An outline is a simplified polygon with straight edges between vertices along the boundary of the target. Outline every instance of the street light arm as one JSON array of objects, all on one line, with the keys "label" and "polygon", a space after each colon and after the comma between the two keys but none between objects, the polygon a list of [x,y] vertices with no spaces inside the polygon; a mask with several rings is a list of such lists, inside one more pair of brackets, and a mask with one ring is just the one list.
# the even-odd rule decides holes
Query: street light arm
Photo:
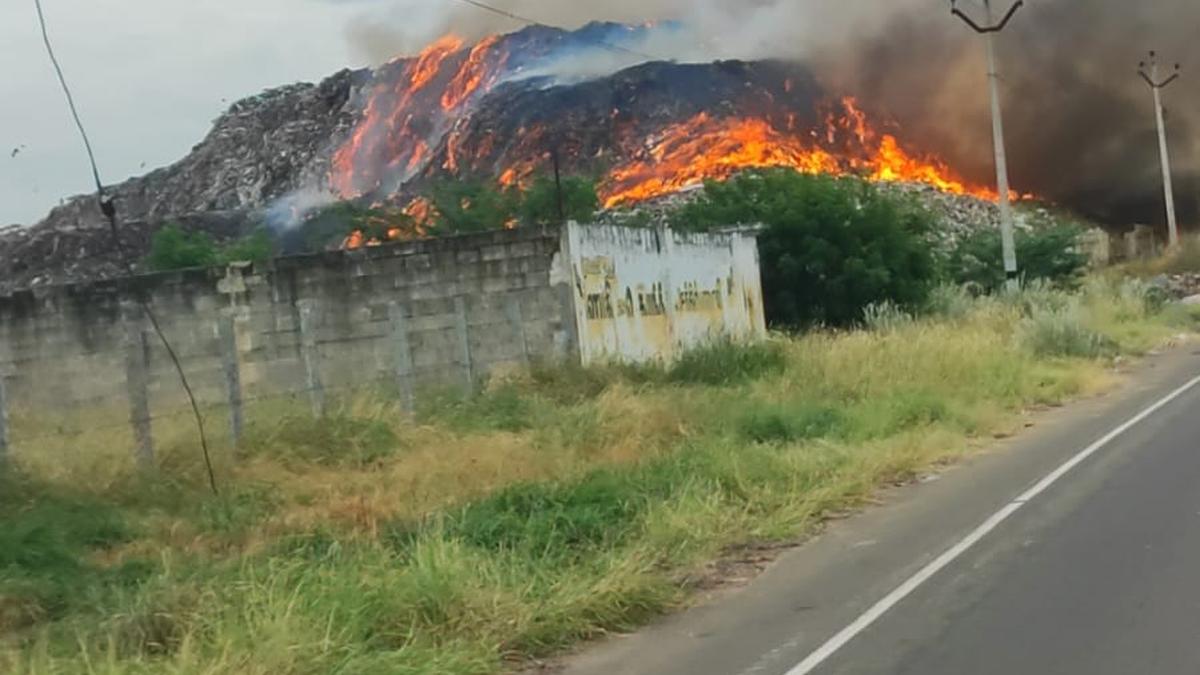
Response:
[{"label": "street light arm", "polygon": [[1158,88],[1164,88],[1173,82],[1180,77],[1180,73],[1174,73],[1167,79],[1158,86]]},{"label": "street light arm", "polygon": [[1024,5],[1024,0],[1018,0],[1010,9],[1001,21],[999,25],[994,28],[992,32],[998,32],[1003,30],[1015,15]]},{"label": "street light arm", "polygon": [[997,33],[1003,31],[1004,29],[1015,15],[1024,5],[1024,0],[1018,0],[1008,11],[999,24],[985,27],[980,25],[967,14],[961,10],[956,5],[952,5],[952,15],[956,16],[966,23],[971,29],[980,34]]},{"label": "street light arm", "polygon": [[952,15],[956,16],[966,23],[971,29],[978,33],[985,33],[990,31],[986,29],[980,26],[968,15],[955,6],[952,9]]},{"label": "street light arm", "polygon": [[1152,88],[1159,88],[1150,77],[1143,71],[1139,69],[1138,73],[1141,78]]}]

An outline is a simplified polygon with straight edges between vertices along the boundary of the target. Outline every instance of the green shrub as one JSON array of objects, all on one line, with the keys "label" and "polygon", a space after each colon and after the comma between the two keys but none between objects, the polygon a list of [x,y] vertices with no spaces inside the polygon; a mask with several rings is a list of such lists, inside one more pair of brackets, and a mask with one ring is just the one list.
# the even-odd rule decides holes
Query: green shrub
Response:
[{"label": "green shrub", "polygon": [[218,246],[210,235],[202,231],[186,232],[177,224],[168,224],[154,234],[150,252],[145,260],[146,267],[154,271],[166,271],[223,265],[233,262],[263,262],[269,259],[274,251],[270,236],[263,230],[259,230],[248,236],[231,242],[223,246]]},{"label": "green shrub", "polygon": [[451,531],[473,545],[489,549],[518,550],[537,557],[573,557],[584,551],[606,543],[616,543],[625,538],[637,525],[637,519],[646,509],[650,495],[642,492],[640,482],[617,470],[601,470],[593,473],[582,480],[567,484],[527,484],[511,487],[465,508],[453,523]]},{"label": "green shrub", "polygon": [[[1080,248],[1081,229],[1073,225],[1055,225],[1046,228],[1032,231],[1018,230],[1015,235],[1019,272],[1024,282],[1045,281],[1060,287],[1076,287],[1088,263],[1088,257]],[[1001,237],[998,231],[989,229],[979,231],[960,240],[950,252],[947,263],[948,274],[955,283],[974,285],[987,292],[996,292],[1004,287],[1006,279],[1003,263]]]},{"label": "green shrub", "polygon": [[841,410],[829,406],[814,404],[807,404],[796,407],[780,405],[762,406],[745,415],[739,424],[739,432],[745,438],[751,441],[761,443],[785,443],[831,436],[843,429],[845,418]]},{"label": "green shrub", "polygon": [[860,322],[867,305],[887,300],[906,308],[920,306],[938,273],[935,257],[925,238],[933,226],[933,217],[911,200],[883,193],[860,179],[808,175],[785,169],[745,173],[725,183],[708,182],[703,198],[683,208],[672,218],[675,228],[704,230],[734,224],[764,224],[767,228],[758,236],[767,318],[771,325],[802,328],[815,325],[850,326]]},{"label": "green shrub", "polygon": [[913,323],[914,319],[913,315],[905,311],[894,303],[888,300],[868,305],[863,312],[863,323],[868,330],[881,333],[894,332]]},{"label": "green shrub", "polygon": [[965,319],[976,305],[976,299],[968,292],[964,286],[955,284],[941,284],[932,289],[922,310],[924,314],[934,317],[955,320]]},{"label": "green shrub", "polygon": [[[522,224],[534,226],[546,226],[560,223],[558,208],[558,188],[553,178],[539,175],[522,195],[520,206],[518,210]],[[570,176],[561,178],[563,202],[564,219],[585,223],[590,222],[599,207],[595,181],[580,176]]]},{"label": "green shrub", "polygon": [[1140,319],[1155,315],[1162,311],[1171,300],[1170,292],[1166,288],[1135,278],[1122,279],[1115,289],[1113,301],[1115,306],[1125,312],[1119,312],[1119,319],[1130,320]]},{"label": "green shrub", "polygon": [[220,257],[215,242],[206,232],[186,232],[177,224],[168,224],[154,234],[151,244],[151,250],[146,259],[147,266],[153,271],[166,271],[199,267],[208,267],[220,264]]},{"label": "green shrub", "polygon": [[520,193],[515,189],[498,189],[479,181],[459,180],[447,180],[435,184],[431,191],[432,210],[428,227],[430,232],[439,236],[480,232],[503,229],[515,220],[520,204]]},{"label": "green shrub", "polygon": [[999,297],[1001,302],[1020,311],[1023,316],[1027,318],[1046,313],[1053,313],[1062,312],[1077,304],[1077,300],[1071,293],[1056,287],[1047,280],[1035,280],[1021,285],[1017,292],[1004,292]]},{"label": "green shrub", "polygon": [[666,371],[667,382],[685,384],[724,385],[735,384],[782,372],[786,367],[786,357],[779,345],[767,342],[740,344],[724,340],[691,350],[682,354]]},{"label": "green shrub", "polygon": [[1078,307],[1072,306],[1067,308],[1036,311],[1026,320],[1022,327],[1022,336],[1025,346],[1036,355],[1042,357],[1067,357],[1096,358],[1115,352],[1115,346],[1110,339],[1084,325]]},{"label": "green shrub", "polygon": [[676,495],[684,485],[711,475],[716,470],[710,463],[713,456],[699,447],[695,452],[678,452],[630,466],[595,469],[581,478],[564,482],[515,484],[465,507],[446,521],[446,532],[480,548],[518,552],[536,559],[554,559],[569,563],[577,561],[587,552],[620,545],[643,526],[643,518],[653,505]]},{"label": "green shrub", "polygon": [[237,262],[249,262],[260,263],[268,261],[273,254],[273,243],[269,234],[261,229],[248,236],[233,241],[221,248],[219,252],[220,263],[225,264]]}]

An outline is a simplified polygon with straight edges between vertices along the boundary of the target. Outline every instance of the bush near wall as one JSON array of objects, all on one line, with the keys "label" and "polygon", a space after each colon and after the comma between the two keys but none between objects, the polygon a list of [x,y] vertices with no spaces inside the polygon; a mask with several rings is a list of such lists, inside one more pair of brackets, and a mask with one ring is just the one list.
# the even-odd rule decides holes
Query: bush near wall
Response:
[{"label": "bush near wall", "polygon": [[786,168],[743,174],[724,183],[708,182],[702,199],[679,210],[671,221],[677,229],[705,230],[737,224],[765,224],[759,240],[767,321],[777,327],[848,326],[859,322],[866,306],[887,301],[902,307],[920,306],[939,276],[938,264],[926,237],[934,226],[933,216],[906,198],[882,193],[869,183],[858,179],[802,174]]},{"label": "bush near wall", "polygon": [[171,223],[165,226],[153,236],[150,252],[145,259],[145,264],[151,271],[166,271],[223,265],[233,262],[262,262],[268,260],[274,251],[270,236],[262,229],[248,236],[220,245],[209,235],[203,231],[187,232],[180,225]]}]

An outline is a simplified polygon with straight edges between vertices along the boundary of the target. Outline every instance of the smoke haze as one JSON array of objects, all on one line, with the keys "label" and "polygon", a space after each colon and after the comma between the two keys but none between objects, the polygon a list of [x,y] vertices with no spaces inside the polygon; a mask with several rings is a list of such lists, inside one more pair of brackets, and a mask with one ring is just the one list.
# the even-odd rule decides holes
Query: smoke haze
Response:
[{"label": "smoke haze", "polygon": [[[1150,49],[1157,49],[1167,67],[1182,61],[1185,79],[1165,91],[1178,201],[1184,223],[1196,224],[1200,211],[1200,88],[1189,83],[1200,74],[1200,42],[1194,38],[1200,7],[1194,0],[1030,0],[998,40],[1012,181],[1017,189],[1034,192],[1112,223],[1163,222],[1161,178],[1150,91],[1135,70]],[[919,146],[933,149],[972,180],[994,180],[983,41],[949,13],[949,3],[935,0],[612,0],[603,4],[549,0],[496,0],[495,5],[513,13],[569,29],[597,19],[633,23],[667,20],[682,21],[686,32],[641,44],[639,50],[656,57],[681,60],[784,58],[805,61],[831,91],[856,95],[870,107],[892,117]],[[352,45],[376,63],[419,50],[433,38],[450,31],[470,39],[521,28],[521,23],[463,3],[406,0],[364,13],[348,30]],[[962,8],[983,21],[980,0],[963,0]],[[606,56],[610,69],[630,64]],[[1005,0],[995,0],[998,13],[1010,6]]]}]

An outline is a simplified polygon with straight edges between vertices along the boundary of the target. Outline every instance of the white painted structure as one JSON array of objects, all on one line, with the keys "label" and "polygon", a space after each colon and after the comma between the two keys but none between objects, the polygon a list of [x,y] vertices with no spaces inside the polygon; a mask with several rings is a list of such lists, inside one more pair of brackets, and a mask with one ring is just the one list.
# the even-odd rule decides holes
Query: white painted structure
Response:
[{"label": "white painted structure", "polygon": [[584,364],[612,361],[671,360],[682,351],[715,340],[752,341],[766,337],[762,287],[756,237],[748,232],[709,234],[680,233],[664,228],[656,229],[570,224],[563,230],[563,252],[569,262],[580,357]]}]

